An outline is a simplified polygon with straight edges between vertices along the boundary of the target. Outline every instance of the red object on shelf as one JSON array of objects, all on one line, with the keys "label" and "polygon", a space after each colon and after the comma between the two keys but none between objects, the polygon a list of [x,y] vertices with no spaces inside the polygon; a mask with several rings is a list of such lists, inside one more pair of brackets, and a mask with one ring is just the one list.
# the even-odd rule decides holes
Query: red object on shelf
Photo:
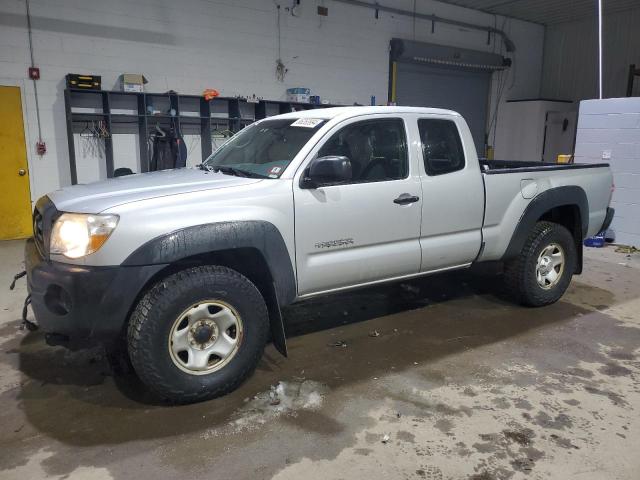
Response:
[{"label": "red object on shelf", "polygon": [[33,80],[39,80],[40,78],[40,69],[37,67],[29,67],[28,72],[29,78]]},{"label": "red object on shelf", "polygon": [[206,89],[203,93],[204,98],[208,101],[220,95],[218,91],[215,89]]}]

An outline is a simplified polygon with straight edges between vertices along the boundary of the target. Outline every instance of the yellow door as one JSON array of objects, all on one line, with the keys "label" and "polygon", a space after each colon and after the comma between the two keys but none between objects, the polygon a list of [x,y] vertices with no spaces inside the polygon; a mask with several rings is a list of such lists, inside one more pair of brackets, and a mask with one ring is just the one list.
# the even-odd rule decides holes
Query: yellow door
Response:
[{"label": "yellow door", "polygon": [[0,86],[0,240],[23,238],[32,236],[31,207],[28,170],[22,112],[21,96],[19,87]]}]

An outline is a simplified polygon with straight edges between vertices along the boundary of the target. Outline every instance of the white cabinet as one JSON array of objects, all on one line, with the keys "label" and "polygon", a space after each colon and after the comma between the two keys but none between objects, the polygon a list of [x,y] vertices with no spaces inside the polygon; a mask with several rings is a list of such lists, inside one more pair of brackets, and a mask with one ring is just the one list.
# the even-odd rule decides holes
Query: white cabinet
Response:
[{"label": "white cabinet", "polygon": [[631,97],[581,101],[580,106],[575,148],[575,162],[588,163],[610,163],[614,177],[615,189],[612,200],[612,206],[616,210],[611,228],[615,233],[616,242],[640,247],[640,97]]},{"label": "white cabinet", "polygon": [[558,154],[571,154],[575,137],[576,119],[576,105],[572,102],[534,99],[536,100],[511,100],[500,105],[497,119],[494,158],[498,160],[543,161],[555,162]]}]

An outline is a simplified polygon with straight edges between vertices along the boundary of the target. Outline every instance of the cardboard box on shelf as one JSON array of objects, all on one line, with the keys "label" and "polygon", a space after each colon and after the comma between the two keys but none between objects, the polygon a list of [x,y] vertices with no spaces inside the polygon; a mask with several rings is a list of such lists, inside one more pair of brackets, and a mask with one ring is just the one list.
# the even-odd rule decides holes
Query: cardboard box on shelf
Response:
[{"label": "cardboard box on shelf", "polygon": [[121,86],[121,90],[125,92],[144,92],[144,84],[148,83],[148,80],[141,74],[128,74],[126,73],[121,75],[121,79],[120,82]]}]

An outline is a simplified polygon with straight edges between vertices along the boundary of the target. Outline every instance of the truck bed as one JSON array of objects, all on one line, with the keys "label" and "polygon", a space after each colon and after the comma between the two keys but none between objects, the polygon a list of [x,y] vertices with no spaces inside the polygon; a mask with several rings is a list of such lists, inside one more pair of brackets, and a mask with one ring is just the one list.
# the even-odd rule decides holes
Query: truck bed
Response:
[{"label": "truck bed", "polygon": [[589,236],[597,233],[605,218],[611,192],[612,179],[608,164],[547,164],[540,162],[530,162],[494,160],[479,160],[485,188],[485,214],[483,222],[483,239],[485,245],[480,260],[498,260],[504,254],[519,221],[530,202],[539,195],[548,190],[565,187],[582,189],[588,200],[588,226],[582,236]]}]

